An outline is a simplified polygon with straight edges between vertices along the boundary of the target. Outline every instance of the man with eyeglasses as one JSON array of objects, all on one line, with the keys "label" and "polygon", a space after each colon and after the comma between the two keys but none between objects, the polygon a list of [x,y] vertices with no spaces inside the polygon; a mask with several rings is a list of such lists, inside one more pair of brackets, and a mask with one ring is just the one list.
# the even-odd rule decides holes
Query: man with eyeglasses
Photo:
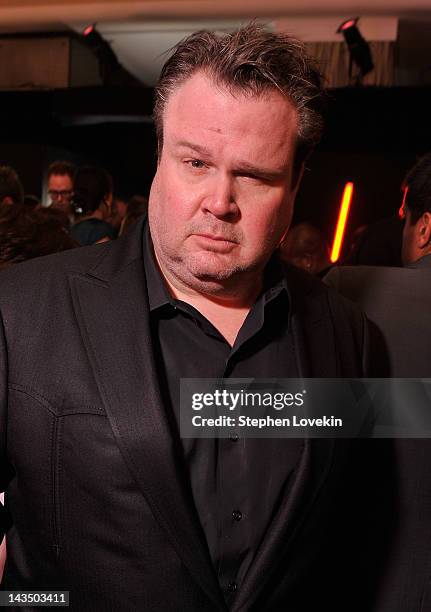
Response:
[{"label": "man with eyeglasses", "polygon": [[61,211],[67,215],[70,221],[73,221],[73,211],[71,206],[73,195],[73,183],[75,171],[74,165],[69,162],[63,161],[55,161],[48,167],[48,193],[51,207]]}]

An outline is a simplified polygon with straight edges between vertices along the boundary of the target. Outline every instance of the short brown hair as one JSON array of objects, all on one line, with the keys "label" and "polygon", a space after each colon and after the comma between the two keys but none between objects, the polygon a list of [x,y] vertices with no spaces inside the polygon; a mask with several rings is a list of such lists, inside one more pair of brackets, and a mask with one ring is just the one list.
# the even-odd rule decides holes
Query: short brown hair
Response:
[{"label": "short brown hair", "polygon": [[70,177],[73,182],[75,171],[75,166],[71,162],[65,161],[53,161],[48,168],[47,175],[48,179],[50,176],[57,175],[64,176],[66,175]]},{"label": "short brown hair", "polygon": [[0,166],[0,205],[6,198],[10,198],[14,204],[22,204],[24,197],[24,190],[18,175],[16,171],[11,166]]},{"label": "short brown hair", "polygon": [[111,176],[104,168],[98,167],[86,166],[78,169],[75,175],[74,188],[74,203],[76,211],[79,209],[81,214],[86,215],[96,210],[100,205],[105,197],[113,192],[113,181]]},{"label": "short brown hair", "polygon": [[416,164],[409,171],[404,181],[404,186],[408,188],[405,200],[405,204],[411,215],[411,223],[415,224],[422,216],[426,212],[431,212],[431,150],[418,160]]},{"label": "short brown hair", "polygon": [[288,97],[298,112],[298,133],[297,156],[304,160],[320,140],[323,129],[322,111],[325,98],[322,86],[320,73],[305,52],[303,44],[286,33],[271,33],[253,22],[235,32],[219,35],[209,31],[199,31],[186,38],[177,45],[173,54],[164,65],[155,92],[154,116],[160,154],[163,144],[163,113],[170,95],[196,72],[203,71],[215,82],[233,93],[240,92],[256,96],[275,88]]},{"label": "short brown hair", "polygon": [[62,222],[62,215],[60,211],[56,211],[49,209],[29,210],[24,207],[7,206],[0,209],[0,269],[37,257],[66,250],[77,246],[68,233]]}]

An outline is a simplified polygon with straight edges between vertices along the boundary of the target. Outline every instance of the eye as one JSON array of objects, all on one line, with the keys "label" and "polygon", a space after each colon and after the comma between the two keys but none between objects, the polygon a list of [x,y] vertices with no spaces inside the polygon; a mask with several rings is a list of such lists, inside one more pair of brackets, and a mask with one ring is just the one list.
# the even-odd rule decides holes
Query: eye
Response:
[{"label": "eye", "polygon": [[193,168],[199,169],[204,167],[206,165],[202,161],[197,159],[193,159],[188,162]]},{"label": "eye", "polygon": [[241,176],[246,179],[256,181],[261,180],[261,177],[258,176],[254,174],[250,173],[243,173]]}]

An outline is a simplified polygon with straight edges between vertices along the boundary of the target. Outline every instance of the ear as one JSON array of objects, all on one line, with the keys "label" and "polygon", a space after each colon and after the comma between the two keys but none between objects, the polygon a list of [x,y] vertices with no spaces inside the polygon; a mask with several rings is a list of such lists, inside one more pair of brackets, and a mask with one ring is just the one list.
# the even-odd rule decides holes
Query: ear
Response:
[{"label": "ear", "polygon": [[422,249],[430,245],[431,239],[431,212],[425,212],[422,216],[417,223],[417,241],[418,247]]}]

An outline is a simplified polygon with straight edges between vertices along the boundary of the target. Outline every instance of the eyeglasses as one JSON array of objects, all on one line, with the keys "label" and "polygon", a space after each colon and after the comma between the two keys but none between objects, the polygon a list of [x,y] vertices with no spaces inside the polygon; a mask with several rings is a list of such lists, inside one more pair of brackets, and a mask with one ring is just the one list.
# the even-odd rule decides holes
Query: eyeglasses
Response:
[{"label": "eyeglasses", "polygon": [[60,190],[62,191],[56,190],[50,190],[49,189],[48,194],[52,200],[62,199],[66,199],[71,197],[73,195],[73,191],[71,190]]}]

